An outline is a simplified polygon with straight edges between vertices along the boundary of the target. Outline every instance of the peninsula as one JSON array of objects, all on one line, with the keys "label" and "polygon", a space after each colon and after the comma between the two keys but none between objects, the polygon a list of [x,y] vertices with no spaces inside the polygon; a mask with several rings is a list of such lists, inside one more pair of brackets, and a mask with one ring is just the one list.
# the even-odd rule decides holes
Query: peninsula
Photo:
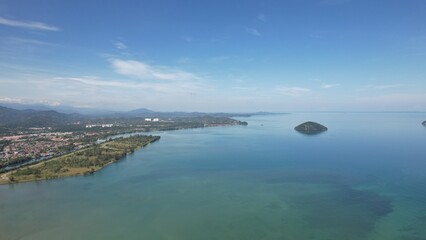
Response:
[{"label": "peninsula", "polygon": [[32,181],[53,179],[62,177],[91,174],[103,168],[108,165],[117,161],[136,150],[160,139],[160,136],[142,135],[129,136],[131,137],[114,139],[88,148],[77,151],[32,165],[24,167],[2,174],[0,178],[0,184],[16,183]]},{"label": "peninsula", "polygon": [[155,131],[166,131],[183,129],[238,125],[245,126],[247,122],[229,118],[230,114],[217,113],[212,116],[202,113],[162,113],[139,109],[126,114],[108,115],[88,115],[60,113],[52,110],[47,111],[41,110],[18,110],[0,106],[0,184],[13,183],[49,179],[68,176],[90,174],[122,158],[128,153],[159,139],[159,137],[149,136],[141,136],[122,138],[115,138],[124,134],[145,133]]},{"label": "peninsula", "polygon": [[300,133],[308,135],[313,135],[318,134],[324,132],[328,130],[328,128],[318,123],[309,121],[304,123],[303,123],[295,127],[295,130],[299,132]]}]

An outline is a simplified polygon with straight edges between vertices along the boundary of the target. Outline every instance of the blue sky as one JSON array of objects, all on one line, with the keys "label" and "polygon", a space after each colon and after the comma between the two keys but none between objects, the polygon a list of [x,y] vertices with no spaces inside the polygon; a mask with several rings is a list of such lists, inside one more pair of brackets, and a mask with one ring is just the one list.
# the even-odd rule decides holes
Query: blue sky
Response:
[{"label": "blue sky", "polygon": [[359,0],[213,1],[190,0],[186,1],[159,0],[151,1],[67,1],[56,0],[13,1],[0,1],[0,102],[37,103],[124,110],[142,107],[158,110],[211,111],[369,111],[426,111],[426,0],[397,0]]}]

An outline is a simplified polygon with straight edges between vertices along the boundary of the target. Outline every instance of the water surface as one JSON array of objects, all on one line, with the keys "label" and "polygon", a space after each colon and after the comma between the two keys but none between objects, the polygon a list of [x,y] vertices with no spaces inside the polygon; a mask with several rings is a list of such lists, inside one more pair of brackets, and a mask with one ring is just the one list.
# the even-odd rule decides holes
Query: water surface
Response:
[{"label": "water surface", "polygon": [[[426,114],[414,113],[295,113],[276,116],[259,116],[240,119],[248,122],[249,126],[222,127],[163,132],[161,140],[90,176],[75,177],[39,182],[0,186],[0,239],[181,239],[185,240],[212,239],[314,239],[318,240],[335,239],[398,239],[413,240],[426,239],[426,153],[425,149],[426,129],[420,123],[426,119]],[[294,126],[309,120],[317,121],[330,128],[326,133],[314,136],[301,135],[293,130]]]}]

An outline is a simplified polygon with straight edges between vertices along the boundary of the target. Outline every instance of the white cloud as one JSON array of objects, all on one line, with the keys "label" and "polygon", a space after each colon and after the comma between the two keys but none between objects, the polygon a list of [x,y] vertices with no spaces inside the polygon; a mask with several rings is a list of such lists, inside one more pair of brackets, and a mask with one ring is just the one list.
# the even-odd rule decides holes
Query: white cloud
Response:
[{"label": "white cloud", "polygon": [[253,28],[248,28],[247,26],[246,31],[246,32],[254,36],[260,37],[261,35],[261,34],[258,30]]},{"label": "white cloud", "polygon": [[94,87],[99,89],[118,88],[123,89],[124,87],[127,91],[138,90],[136,91],[144,90],[155,91],[161,93],[165,93],[169,94],[176,93],[181,93],[209,91],[211,88],[203,83],[199,82],[187,81],[147,82],[134,81],[128,80],[115,80],[103,79],[98,77],[92,76],[84,76],[80,77],[56,77],[52,79],[57,83],[59,82],[65,86],[68,84],[77,84],[81,85]]},{"label": "white cloud", "polygon": [[120,42],[117,42],[114,44],[116,48],[120,50],[124,50],[128,48],[124,43]]},{"label": "white cloud", "polygon": [[279,93],[283,95],[294,96],[299,96],[307,93],[311,91],[310,89],[301,87],[290,87],[283,86],[275,88],[278,92]]},{"label": "white cloud", "polygon": [[113,68],[116,73],[123,75],[132,77],[136,77],[142,80],[161,80],[184,81],[189,81],[200,80],[200,77],[192,73],[168,67],[160,66],[154,66],[143,62],[131,60],[111,59],[110,61]]},{"label": "white cloud", "polygon": [[23,103],[23,99],[19,98],[15,98],[0,96],[0,102],[3,103]]},{"label": "white cloud", "polygon": [[103,87],[114,87],[129,88],[133,88],[137,87],[137,84],[128,83],[126,82],[114,81],[100,80],[99,78],[91,76],[85,76],[81,77],[55,77],[54,79],[59,81],[63,81],[79,83],[83,84],[88,85]]},{"label": "white cloud", "polygon": [[261,13],[257,15],[257,19],[261,21],[266,22],[266,16],[263,14]]},{"label": "white cloud", "polygon": [[42,99],[23,98],[10,97],[0,96],[0,103],[8,103],[27,104],[42,104],[52,106],[57,106],[61,105],[61,103],[57,101],[53,101]]},{"label": "white cloud", "polygon": [[3,18],[4,17],[0,17],[0,24],[8,26],[15,27],[24,28],[33,30],[52,31],[60,31],[61,29],[57,27],[40,22],[28,21],[21,21]]},{"label": "white cloud", "polygon": [[13,37],[3,37],[5,38],[0,38],[0,42],[7,44],[28,44],[35,45],[52,46],[59,46],[56,44],[52,43],[38,40],[34,39],[21,38]]},{"label": "white cloud", "polygon": [[320,87],[324,89],[329,89],[340,86],[340,84],[324,84]]},{"label": "white cloud", "polygon": [[155,109],[165,109],[174,110],[193,109],[201,110],[204,102],[204,105],[214,99],[209,97],[214,91],[213,87],[203,80],[197,81],[141,81],[137,79],[122,78],[110,79],[98,76],[69,76],[38,74],[22,76],[13,79],[0,77],[0,96],[5,96],[0,100],[14,102],[22,101],[18,99],[31,98],[27,103],[41,103],[43,99],[47,99],[51,102],[56,101],[64,105],[79,106],[84,105],[92,107],[111,108],[134,108],[143,106]]}]

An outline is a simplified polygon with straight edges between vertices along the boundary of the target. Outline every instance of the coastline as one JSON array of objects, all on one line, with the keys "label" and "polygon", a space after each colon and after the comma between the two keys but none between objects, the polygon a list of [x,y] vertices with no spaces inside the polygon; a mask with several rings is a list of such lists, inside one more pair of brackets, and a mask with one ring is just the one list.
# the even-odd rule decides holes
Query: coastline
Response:
[{"label": "coastline", "polygon": [[[126,149],[126,154],[122,154],[118,159],[111,159],[107,162],[103,162],[101,166],[96,165],[84,167],[67,167],[65,171],[61,171],[49,172],[48,174],[36,172],[30,172],[34,169],[38,169],[43,167],[47,164],[51,165],[52,162],[59,162],[63,159],[77,154],[86,151],[107,145],[120,139],[127,139],[136,136],[147,136],[145,135],[131,135],[131,136],[115,138],[113,136],[109,136],[110,140],[106,142],[99,143],[95,145],[60,155],[44,160],[30,164],[25,164],[16,168],[0,173],[0,185],[11,184],[26,182],[45,180],[54,179],[62,177],[76,176],[81,175],[91,174],[105,167],[110,164],[120,160],[121,159],[138,148],[144,147],[150,143],[157,141],[161,137],[157,136],[153,136],[157,139],[141,146],[137,146],[131,149]],[[200,128],[226,126],[238,126],[236,125],[246,126],[248,122],[232,119],[230,122],[216,121],[200,124],[196,124],[190,123],[190,125],[186,125],[155,129],[150,130],[163,131],[170,131],[187,129]],[[122,136],[122,135],[135,133],[146,134],[154,131],[134,131],[126,131],[115,136]],[[96,159],[102,158],[102,156],[91,156]],[[21,173],[17,178],[15,175],[16,173]],[[23,169],[28,174],[22,174]]]},{"label": "coastline", "polygon": [[26,166],[6,172],[0,175],[0,185],[11,184],[35,181],[47,180],[65,177],[78,176],[92,174],[115,162],[119,161],[129,154],[154,142],[160,140],[159,136],[136,135],[124,138],[118,138],[97,145],[60,156],[28,166]]}]

